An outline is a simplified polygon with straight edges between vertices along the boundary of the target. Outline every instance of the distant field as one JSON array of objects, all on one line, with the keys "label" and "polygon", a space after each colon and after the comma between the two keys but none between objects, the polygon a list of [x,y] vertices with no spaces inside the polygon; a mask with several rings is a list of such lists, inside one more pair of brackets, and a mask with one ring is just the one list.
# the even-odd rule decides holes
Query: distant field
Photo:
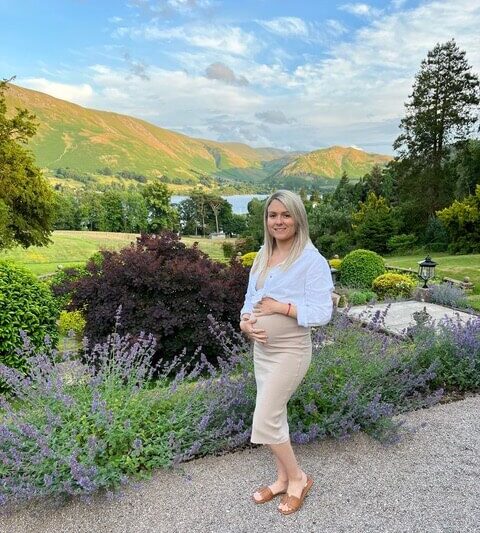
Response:
[{"label": "distant field", "polygon": [[[436,273],[438,277],[448,277],[461,280],[466,276],[470,277],[471,282],[475,285],[474,294],[480,294],[480,254],[464,255],[448,255],[444,253],[432,254],[432,259],[437,262]],[[411,268],[416,271],[418,270],[418,261],[425,259],[425,255],[416,255],[412,256],[406,256],[386,257],[386,264],[406,268]]]},{"label": "distant field", "polygon": [[[53,243],[46,247],[31,247],[26,250],[19,248],[6,252],[0,253],[0,259],[9,259],[21,264],[36,274],[40,275],[55,272],[58,265],[67,266],[73,266],[83,263],[93,254],[100,249],[117,250],[127,246],[136,239],[137,235],[133,234],[81,231],[55,231],[52,236]],[[197,240],[200,249],[216,260],[223,261],[222,241],[214,241],[203,237],[196,238],[186,237],[181,240],[190,247]]]},{"label": "distant field", "polygon": [[[433,254],[432,259],[438,263],[436,270],[436,275],[441,278],[446,277],[462,280],[466,275],[475,286],[472,294],[468,297],[469,303],[475,310],[480,310],[480,254],[464,255],[455,255],[455,256],[439,253]],[[406,268],[411,268],[416,271],[418,270],[418,261],[424,260],[425,256],[406,256],[390,257],[386,258],[386,264]]]}]

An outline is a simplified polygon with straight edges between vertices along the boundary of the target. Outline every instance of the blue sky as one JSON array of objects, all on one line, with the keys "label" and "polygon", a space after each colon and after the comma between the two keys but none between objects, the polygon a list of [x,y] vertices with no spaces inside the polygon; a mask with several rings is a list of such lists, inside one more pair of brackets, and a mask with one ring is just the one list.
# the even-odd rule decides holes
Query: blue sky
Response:
[{"label": "blue sky", "polygon": [[22,1],[0,0],[0,77],[17,76],[16,83],[84,106],[132,115],[190,136],[296,150],[310,150],[338,144],[381,153],[393,153],[391,146],[399,131],[398,124],[421,61],[435,44],[454,37],[476,72],[480,74],[480,0],[400,0],[361,2],[346,2],[263,0],[226,1],[214,0],[140,0],[96,1],[92,0]]}]

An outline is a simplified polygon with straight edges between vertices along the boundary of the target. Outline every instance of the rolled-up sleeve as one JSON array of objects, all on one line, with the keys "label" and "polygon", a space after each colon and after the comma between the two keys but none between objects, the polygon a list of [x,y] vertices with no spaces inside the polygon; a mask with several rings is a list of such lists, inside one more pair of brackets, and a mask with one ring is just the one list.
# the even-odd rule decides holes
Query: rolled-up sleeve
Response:
[{"label": "rolled-up sleeve", "polygon": [[253,310],[253,299],[252,301],[253,293],[253,276],[251,271],[250,271],[248,280],[248,284],[246,293],[243,306],[240,312],[240,319],[243,314],[247,313],[251,313]]},{"label": "rolled-up sleeve", "polygon": [[323,325],[327,324],[331,319],[333,308],[333,304],[331,294],[334,288],[329,263],[320,255],[315,258],[307,271],[305,285],[304,303],[297,305],[297,321],[299,325],[305,327]]}]

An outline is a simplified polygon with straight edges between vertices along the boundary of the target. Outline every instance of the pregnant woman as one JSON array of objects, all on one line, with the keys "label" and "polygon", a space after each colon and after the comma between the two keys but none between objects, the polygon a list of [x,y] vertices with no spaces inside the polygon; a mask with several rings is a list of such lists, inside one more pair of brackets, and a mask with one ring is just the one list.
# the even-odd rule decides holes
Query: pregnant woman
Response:
[{"label": "pregnant woman", "polygon": [[333,286],[329,265],[310,241],[306,212],[301,197],[289,191],[281,190],[271,195],[266,202],[264,217],[264,244],[258,253],[251,270],[244,305],[241,311],[240,329],[254,341],[254,369],[257,388],[256,404],[253,418],[251,442],[268,445],[276,460],[278,477],[272,484],[258,488],[252,497],[255,503],[265,503],[280,494],[284,495],[278,509],[284,514],[291,514],[299,509],[314,481],[299,467],[290,442],[287,415],[287,403],[305,375],[310,364],[312,351],[310,327],[325,324],[330,320],[332,312],[331,293]]}]

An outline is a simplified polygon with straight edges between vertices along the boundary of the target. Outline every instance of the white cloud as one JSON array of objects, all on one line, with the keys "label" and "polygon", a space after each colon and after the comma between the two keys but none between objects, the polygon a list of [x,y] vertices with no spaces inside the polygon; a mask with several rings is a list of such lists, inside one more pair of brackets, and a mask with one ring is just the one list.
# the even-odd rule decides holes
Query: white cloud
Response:
[{"label": "white cloud", "polygon": [[340,35],[347,32],[347,28],[340,22],[336,20],[332,19],[330,19],[326,21],[326,26],[329,32],[330,33],[336,35]]},{"label": "white cloud", "polygon": [[[140,117],[164,127],[207,138],[244,141],[257,145],[271,145],[296,149],[313,149],[334,144],[349,145],[383,153],[392,153],[391,144],[399,132],[398,125],[420,63],[437,42],[444,42],[455,36],[460,48],[467,50],[467,60],[480,73],[480,40],[477,35],[480,22],[479,0],[458,0],[454,3],[440,0],[427,0],[415,8],[394,11],[391,2],[388,9],[373,16],[368,4],[347,4],[368,6],[358,10],[365,18],[361,29],[348,33],[348,40],[340,41],[346,30],[340,22],[330,19],[321,24],[291,17],[297,22],[275,26],[277,33],[270,29],[268,54],[255,54],[265,46],[256,35],[241,28],[210,23],[205,25],[191,24],[163,29],[158,23],[123,29],[123,34],[132,38],[159,41],[172,69],[161,68],[150,59],[147,70],[140,61],[114,62],[115,68],[101,64],[91,65],[89,85],[63,85],[45,80],[22,84],[79,103]],[[275,35],[290,35],[311,43],[314,30],[328,37],[328,46],[300,57],[296,49],[280,48]],[[188,46],[162,46],[168,39]],[[51,79],[61,79],[53,73]]]},{"label": "white cloud", "polygon": [[381,11],[367,4],[363,3],[349,3],[341,6],[340,7],[341,10],[348,12],[355,15],[362,16],[378,16],[381,12]]},{"label": "white cloud", "polygon": [[95,65],[91,69],[94,82],[99,89],[94,104],[97,109],[114,109],[120,112],[149,120],[163,127],[182,130],[185,125],[194,128],[203,128],[213,113],[223,112],[240,117],[249,114],[263,105],[263,98],[248,88],[220,83],[216,80],[207,79],[204,75],[190,75],[182,70],[171,71],[151,66],[149,70],[149,80],[136,78],[126,79],[127,71],[115,69],[101,65]]},{"label": "white cloud", "polygon": [[81,105],[87,105],[93,101],[94,95],[93,89],[90,85],[85,83],[76,85],[56,82],[51,81],[44,78],[27,78],[18,80],[19,85],[46,93],[57,98],[69,101]]},{"label": "white cloud", "polygon": [[256,22],[269,31],[278,35],[286,37],[295,36],[306,37],[310,33],[306,23],[301,18],[295,17],[279,17],[271,20],[259,20]]},{"label": "white cloud", "polygon": [[240,27],[229,26],[207,25],[202,26],[194,24],[167,28],[162,27],[155,24],[150,24],[142,27],[123,27],[119,28],[115,31],[115,35],[122,37],[127,35],[135,39],[142,38],[147,40],[156,41],[180,40],[195,47],[216,50],[236,55],[245,56],[252,54],[258,46],[257,40],[252,34],[245,32]]},{"label": "white cloud", "polygon": [[233,70],[229,67],[223,63],[219,62],[215,62],[208,66],[205,72],[206,77],[210,79],[215,79],[231,85],[244,86],[249,84],[248,80],[243,76],[237,76]]},{"label": "white cloud", "polygon": [[303,64],[296,69],[294,76],[300,88],[296,100],[298,109],[295,115],[300,122],[311,125],[314,130],[331,132],[332,138],[343,131],[344,138],[342,142],[360,145],[379,143],[383,131],[383,144],[387,141],[391,143],[399,132],[398,123],[404,112],[404,105],[411,91],[415,73],[419,70],[421,62],[437,42],[445,42],[455,35],[459,48],[467,50],[467,58],[476,73],[480,73],[480,42],[477,29],[480,25],[480,11],[468,0],[459,0],[455,3],[434,1],[406,11],[379,17],[356,33],[352,42],[342,43],[330,50],[330,57],[322,61]]}]

